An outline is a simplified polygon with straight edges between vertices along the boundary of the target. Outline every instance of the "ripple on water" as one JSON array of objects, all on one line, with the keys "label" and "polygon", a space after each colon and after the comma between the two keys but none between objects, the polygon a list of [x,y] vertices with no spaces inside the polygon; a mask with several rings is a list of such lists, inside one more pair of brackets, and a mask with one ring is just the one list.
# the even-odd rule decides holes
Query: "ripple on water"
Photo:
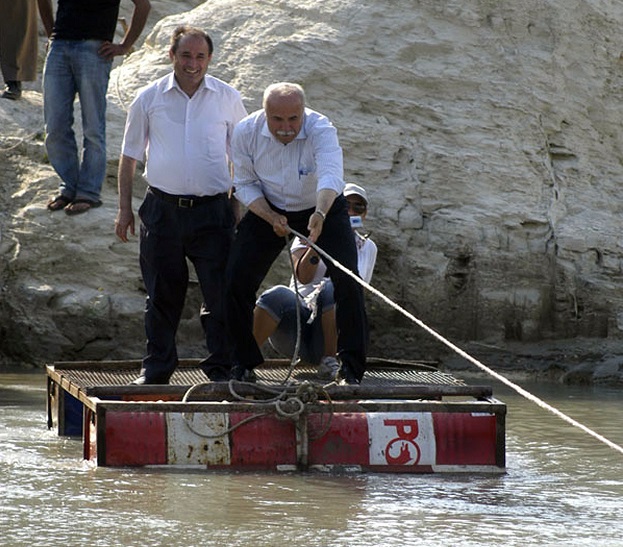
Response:
[{"label": "ripple on water", "polygon": [[[81,460],[81,441],[59,438],[46,428],[44,380],[21,377],[15,386],[25,386],[23,401],[18,388],[11,387],[11,404],[0,398],[0,541],[3,545],[178,546],[296,545],[332,547],[418,545],[426,546],[557,545],[620,547],[623,534],[623,457],[531,404],[508,394],[507,441],[507,475],[361,475],[345,476],[206,473],[181,470],[95,468]],[[586,393],[571,390],[572,399],[559,388],[543,394],[608,437],[623,441],[623,394]]]}]

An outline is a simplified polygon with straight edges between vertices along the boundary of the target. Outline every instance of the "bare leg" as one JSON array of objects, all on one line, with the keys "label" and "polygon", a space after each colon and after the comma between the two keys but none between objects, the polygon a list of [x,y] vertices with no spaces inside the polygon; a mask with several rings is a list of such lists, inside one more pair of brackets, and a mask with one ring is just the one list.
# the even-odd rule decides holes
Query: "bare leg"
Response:
[{"label": "bare leg", "polygon": [[323,356],[318,367],[318,376],[324,380],[335,381],[337,377],[340,367],[339,361],[336,360],[337,346],[337,332],[335,308],[323,313],[321,320],[324,342]]},{"label": "bare leg", "polygon": [[258,346],[261,348],[264,343],[275,331],[278,325],[278,322],[274,320],[268,312],[261,308],[256,306],[253,313],[253,335]]}]

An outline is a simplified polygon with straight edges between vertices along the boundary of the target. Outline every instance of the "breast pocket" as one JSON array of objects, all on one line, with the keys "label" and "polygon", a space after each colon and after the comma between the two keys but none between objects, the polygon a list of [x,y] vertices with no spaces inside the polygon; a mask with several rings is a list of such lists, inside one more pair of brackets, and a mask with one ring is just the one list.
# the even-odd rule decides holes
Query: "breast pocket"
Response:
[{"label": "breast pocket", "polygon": [[226,149],[227,127],[224,122],[211,122],[202,124],[201,124],[197,138],[201,145],[215,153],[220,153],[224,154]]},{"label": "breast pocket", "polygon": [[316,171],[315,172],[315,167],[299,166],[298,174],[301,181],[301,182],[305,182],[306,180],[315,179]]}]

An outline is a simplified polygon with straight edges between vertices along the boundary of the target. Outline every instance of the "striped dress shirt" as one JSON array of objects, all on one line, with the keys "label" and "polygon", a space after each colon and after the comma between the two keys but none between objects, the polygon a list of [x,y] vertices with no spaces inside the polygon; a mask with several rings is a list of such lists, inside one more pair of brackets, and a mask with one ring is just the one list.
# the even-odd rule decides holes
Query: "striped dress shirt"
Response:
[{"label": "striped dress shirt", "polygon": [[315,207],[317,190],[330,189],[342,194],[344,187],[342,150],[337,139],[337,130],[326,116],[306,108],[302,127],[295,140],[285,145],[277,140],[269,131],[264,110],[259,110],[243,119],[235,128],[231,144],[234,167],[234,182],[237,199],[246,206],[263,196],[278,209],[294,212]]}]

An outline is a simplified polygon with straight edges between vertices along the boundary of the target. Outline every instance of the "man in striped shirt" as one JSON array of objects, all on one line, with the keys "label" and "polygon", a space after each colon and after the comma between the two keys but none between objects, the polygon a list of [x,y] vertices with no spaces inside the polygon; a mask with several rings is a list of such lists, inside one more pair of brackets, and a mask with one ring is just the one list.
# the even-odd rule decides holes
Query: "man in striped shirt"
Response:
[{"label": "man in striped shirt", "polygon": [[[357,250],[349,219],[347,202],[344,197],[343,158],[336,130],[327,117],[306,107],[304,90],[297,84],[283,82],[267,87],[263,97],[263,108],[248,116],[236,126],[232,140],[235,197],[249,209],[239,225],[227,268],[227,316],[228,330],[234,350],[232,377],[239,380],[252,378],[251,371],[264,360],[252,333],[253,311],[257,291],[273,262],[291,237],[291,229],[301,233],[352,272],[357,273]],[[338,333],[338,356],[341,363],[340,378],[348,384],[359,384],[365,372],[368,337],[368,328],[362,288],[355,280],[327,260],[327,271],[334,284]]]}]

